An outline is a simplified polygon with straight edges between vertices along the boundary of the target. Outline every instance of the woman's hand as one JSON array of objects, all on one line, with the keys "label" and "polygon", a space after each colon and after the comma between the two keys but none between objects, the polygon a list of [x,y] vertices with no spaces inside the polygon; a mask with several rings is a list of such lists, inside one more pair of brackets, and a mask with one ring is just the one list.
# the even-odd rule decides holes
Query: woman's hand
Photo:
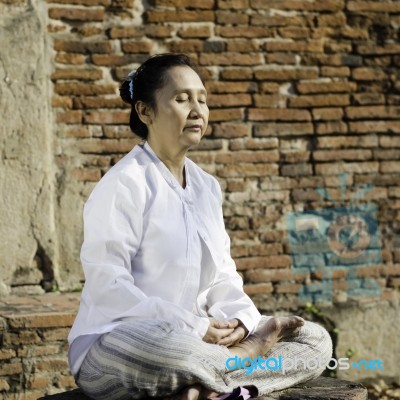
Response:
[{"label": "woman's hand", "polygon": [[224,345],[227,347],[230,347],[239,343],[242,339],[246,337],[248,333],[247,329],[241,321],[237,319],[234,319],[227,322],[232,323],[235,327],[232,333],[221,339],[217,344]]},{"label": "woman's hand", "polygon": [[202,340],[208,343],[216,344],[225,338],[230,336],[234,331],[237,324],[235,324],[234,320],[229,321],[225,322],[216,320],[214,319],[210,319],[210,324],[206,333]]},{"label": "woman's hand", "polygon": [[240,342],[248,333],[248,331],[240,320],[234,319],[224,322],[213,319],[210,319],[210,325],[204,337],[203,336],[203,341],[208,343],[224,345],[228,347],[232,346]]}]

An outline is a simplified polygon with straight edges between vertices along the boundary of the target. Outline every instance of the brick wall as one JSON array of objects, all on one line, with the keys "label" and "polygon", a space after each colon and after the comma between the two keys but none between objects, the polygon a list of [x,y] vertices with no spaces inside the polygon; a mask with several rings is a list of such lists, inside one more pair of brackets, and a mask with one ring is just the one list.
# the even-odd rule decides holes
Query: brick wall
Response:
[{"label": "brick wall", "polygon": [[[302,305],[297,294],[306,282],[319,282],[321,273],[296,274],[292,271],[285,218],[288,212],[331,207],[337,203],[321,197],[316,190],[324,186],[333,199],[340,199],[339,174],[347,172],[346,205],[361,185],[369,183],[374,188],[361,200],[377,204],[382,244],[382,264],[357,269],[358,277],[371,277],[378,282],[382,290],[378,300],[389,300],[397,297],[400,284],[400,86],[398,80],[400,61],[400,1],[297,0],[151,0],[39,0],[46,11],[48,37],[52,50],[52,69],[47,73],[52,83],[51,103],[54,120],[54,150],[59,243],[58,258],[54,261],[51,254],[45,254],[46,265],[51,267],[60,288],[66,290],[80,286],[83,278],[78,258],[82,237],[81,213],[84,201],[102,175],[137,143],[127,127],[129,110],[118,98],[119,81],[152,54],[169,51],[188,53],[199,65],[209,93],[210,126],[200,146],[189,153],[192,159],[219,179],[225,194],[224,210],[226,225],[232,240],[232,253],[245,280],[245,288],[262,311],[296,309]],[[6,318],[2,327],[3,346],[0,356],[12,370],[2,370],[0,389],[12,393],[23,381],[25,389],[34,392],[69,386],[65,361],[65,337],[71,320],[60,326],[35,326],[19,325]],[[57,364],[44,364],[55,372],[50,378],[41,376],[40,367],[33,382],[29,380],[30,356],[36,360],[47,355]],[[333,273],[334,303],[346,303],[347,272],[343,270]],[[36,6],[24,0],[0,0],[2,14]],[[25,359],[27,348],[34,352]]]},{"label": "brick wall", "polygon": [[[400,87],[398,83],[400,1],[355,1],[335,0],[313,1],[227,0],[155,0],[148,3],[129,0],[48,0],[49,34],[54,41],[54,70],[51,76],[54,86],[53,104],[62,151],[57,157],[59,165],[70,184],[80,186],[84,198],[98,179],[135,143],[127,126],[129,112],[117,95],[118,82],[151,54],[168,51],[188,53],[199,64],[209,93],[210,123],[206,138],[189,156],[219,179],[225,192],[225,219],[232,241],[232,252],[246,283],[246,291],[253,295],[260,307],[275,301],[286,307],[296,304],[297,294],[308,275],[292,273],[284,218],[288,211],[330,207],[334,204],[318,195],[315,189],[322,185],[335,200],[339,198],[339,174],[347,172],[347,199],[355,194],[359,185],[370,183],[375,187],[363,200],[376,203],[379,210],[379,224],[383,238],[383,264],[359,271],[359,276],[372,276],[382,287],[382,298],[390,298],[400,282],[400,251],[395,238],[400,233]],[[336,271],[333,277],[335,288],[345,288],[346,271]]]},{"label": "brick wall", "polygon": [[75,382],[69,371],[67,356],[67,336],[79,305],[79,293],[71,293],[67,295],[51,294],[27,297],[19,296],[8,297],[0,300],[0,398],[6,400],[35,400],[44,395],[56,393],[65,389],[75,387]]}]

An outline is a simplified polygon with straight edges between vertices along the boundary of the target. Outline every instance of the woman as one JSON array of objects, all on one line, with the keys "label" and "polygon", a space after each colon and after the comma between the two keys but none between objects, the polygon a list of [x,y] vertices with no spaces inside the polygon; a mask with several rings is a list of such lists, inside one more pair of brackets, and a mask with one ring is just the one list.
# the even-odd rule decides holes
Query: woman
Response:
[{"label": "woman", "polygon": [[[224,227],[221,190],[217,181],[185,156],[189,148],[199,143],[207,128],[209,112],[206,102],[207,92],[193,65],[185,55],[165,54],[150,58],[121,85],[121,98],[132,106],[130,125],[133,132],[144,140],[110,170],[95,187],[84,208],[84,242],[80,253],[86,279],[79,311],[69,337],[69,362],[78,385],[93,399],[139,399],[149,397],[167,398],[173,395],[180,399],[202,399],[231,391],[240,386],[248,388],[254,396],[284,388],[319,375],[330,358],[332,350],[330,338],[324,328],[295,316],[280,318],[262,317],[244,290],[230,253],[230,241]],[[301,355],[307,359],[319,357],[324,364],[317,369],[266,371],[259,368],[250,374],[248,370],[233,367],[226,361],[231,358]]]}]

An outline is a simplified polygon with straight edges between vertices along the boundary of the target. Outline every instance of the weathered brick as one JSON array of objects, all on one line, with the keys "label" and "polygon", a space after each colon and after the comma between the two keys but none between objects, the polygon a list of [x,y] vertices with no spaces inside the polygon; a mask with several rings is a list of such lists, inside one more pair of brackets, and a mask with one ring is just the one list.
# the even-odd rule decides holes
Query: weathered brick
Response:
[{"label": "weathered brick", "polygon": [[93,68],[89,69],[78,69],[66,68],[64,69],[59,69],[54,72],[51,76],[51,80],[75,80],[92,81],[102,79],[103,75],[101,70]]},{"label": "weathered brick", "polygon": [[101,27],[97,26],[83,26],[78,28],[77,29],[77,33],[82,36],[87,37],[103,34],[103,30]]},{"label": "weathered brick", "polygon": [[219,9],[247,9],[249,6],[249,0],[218,0],[218,2],[217,4]]},{"label": "weathered brick", "polygon": [[215,64],[232,66],[233,65],[257,65],[262,63],[262,55],[259,53],[254,53],[244,54],[227,52],[225,53],[206,53],[200,54],[199,61],[200,65],[215,65]]},{"label": "weathered brick", "polygon": [[286,81],[308,79],[316,79],[318,76],[318,71],[314,68],[294,68],[296,69],[281,68],[263,67],[255,71],[255,78],[259,80]]},{"label": "weathered brick", "polygon": [[270,123],[268,124],[256,125],[254,129],[254,135],[258,137],[261,136],[277,136],[275,137],[284,136],[307,135],[314,134],[314,128],[312,123]]},{"label": "weathered brick", "polygon": [[264,48],[267,52],[291,52],[300,53],[304,52],[309,53],[322,53],[324,49],[323,42],[318,41],[312,42],[302,42],[280,41],[269,41],[265,43]]},{"label": "weathered brick", "polygon": [[302,26],[306,25],[306,21],[305,17],[301,16],[292,16],[276,15],[270,16],[272,15],[253,14],[250,21],[251,25],[256,25],[254,26],[260,25],[268,27],[282,27],[290,25],[293,26]]},{"label": "weathered brick", "polygon": [[120,39],[136,37],[142,37],[145,35],[145,31],[143,27],[123,26],[121,27],[114,27],[109,29],[108,32],[108,36],[112,39]]},{"label": "weathered brick", "polygon": [[99,111],[88,111],[84,116],[84,122],[88,124],[129,124],[129,118],[130,112],[126,112],[120,111],[122,112]]},{"label": "weathered brick", "polygon": [[155,22],[213,22],[215,18],[214,11],[197,11],[183,10],[177,9],[179,10],[150,10],[146,12],[146,18],[149,23]]},{"label": "weathered brick", "polygon": [[386,73],[380,69],[376,68],[369,68],[363,67],[365,68],[357,68],[353,69],[352,74],[352,78],[356,80],[365,81],[373,81],[387,79],[388,77]]},{"label": "weathered brick", "polygon": [[349,131],[353,133],[400,133],[400,121],[362,121],[358,122],[349,122]]},{"label": "weathered brick", "polygon": [[242,26],[217,26],[215,29],[215,34],[222,37],[226,37],[230,38],[234,37],[241,38],[263,38],[271,36],[273,30],[268,28],[264,26],[262,27],[246,26],[240,27]]},{"label": "weathered brick", "polygon": [[346,94],[327,94],[323,95],[315,95],[305,96],[307,95],[295,97],[289,99],[289,106],[292,107],[304,108],[307,107],[323,107],[342,106],[346,106],[350,104],[350,96]]},{"label": "weathered brick", "polygon": [[1,363],[0,366],[0,376],[9,376],[19,374],[23,371],[21,362],[13,362],[9,363]]},{"label": "weathered brick", "polygon": [[48,358],[41,360],[37,360],[35,364],[37,370],[40,371],[46,372],[47,371],[68,371],[69,369],[68,362],[66,358]]},{"label": "weathered brick", "polygon": [[359,147],[363,148],[378,147],[378,138],[374,134],[369,136],[358,136],[360,137],[352,136],[347,136],[325,137],[321,137],[317,138],[317,148],[328,148],[326,149],[333,148],[331,149],[338,148],[347,148],[345,147],[354,148]]},{"label": "weathered brick", "polygon": [[87,181],[96,182],[100,180],[101,176],[101,171],[97,169],[93,168],[83,168],[79,167],[81,168],[76,168],[71,171],[71,174],[73,178],[79,181]]},{"label": "weathered brick", "polygon": [[356,12],[362,11],[373,12],[396,13],[400,13],[400,4],[394,2],[390,3],[385,1],[349,1],[346,8],[350,11],[358,11]]},{"label": "weathered brick", "polygon": [[[317,17],[317,23],[319,27],[323,27],[327,26],[332,27],[340,27],[344,25],[346,25],[347,20],[346,15],[342,12],[337,12],[339,13],[321,14]],[[339,45],[344,45],[341,42]],[[336,42],[334,45],[338,45]],[[347,46],[349,44],[344,44],[345,45]],[[350,47],[352,46],[349,43]]]},{"label": "weathered brick", "polygon": [[250,121],[264,121],[268,120],[277,121],[310,121],[311,117],[310,113],[306,110],[284,109],[268,109],[250,108],[248,112],[248,117]]},{"label": "weathered brick", "polygon": [[231,39],[227,41],[227,48],[228,52],[247,52],[259,51],[260,49],[260,45],[259,40],[255,39]]},{"label": "weathered brick", "polygon": [[74,99],[73,105],[75,109],[84,109],[107,108],[127,108],[130,106],[123,102],[121,98],[113,98],[91,97],[78,97]]},{"label": "weathered brick", "polygon": [[273,291],[273,287],[272,283],[268,282],[268,283],[251,284],[245,285],[243,287],[246,294],[250,295],[257,294],[263,294],[272,293]]},{"label": "weathered brick", "polygon": [[351,73],[350,68],[348,67],[332,67],[322,66],[321,69],[321,76],[328,77],[349,77]]},{"label": "weathered brick", "polygon": [[343,10],[345,7],[345,0],[324,0],[323,2],[315,1],[307,2],[292,0],[275,1],[255,0],[251,0],[251,7],[257,10],[260,9],[278,9],[282,10],[305,11],[334,11]]},{"label": "weathered brick", "polygon": [[17,356],[26,358],[31,357],[38,357],[50,355],[54,355],[60,353],[60,344],[54,345],[48,344],[44,344],[46,345],[42,345],[30,346],[32,345],[24,346],[21,348],[17,349]]},{"label": "weathered brick", "polygon": [[80,152],[85,153],[105,154],[116,153],[126,153],[130,151],[136,144],[141,141],[138,139],[133,138],[131,139],[124,139],[120,140],[114,139],[83,139],[79,141],[76,146]]},{"label": "weathered brick", "polygon": [[331,93],[352,92],[357,89],[357,84],[353,82],[301,82],[296,85],[298,92],[302,94],[323,93]]},{"label": "weathered brick", "polygon": [[61,19],[77,21],[103,21],[105,13],[104,12],[104,8],[91,9],[83,8],[72,8],[68,7],[68,8],[59,7],[57,8],[49,8],[49,17],[53,19]]},{"label": "weathered brick", "polygon": [[389,136],[381,136],[379,139],[379,145],[382,147],[386,148],[390,148],[394,147],[396,148],[400,147],[400,136],[393,136],[395,137]]},{"label": "weathered brick", "polygon": [[9,391],[10,387],[10,386],[6,379],[4,379],[0,378],[0,391]]},{"label": "weathered brick", "polygon": [[[359,54],[366,55],[379,55],[392,54],[396,55],[399,54],[400,50],[400,44],[396,43],[388,43],[383,45],[383,46],[370,43],[366,44],[361,44],[357,46],[357,51]],[[389,3],[385,3],[386,6]]]},{"label": "weathered brick", "polygon": [[0,352],[0,360],[7,360],[15,357],[16,355],[16,354],[15,350],[11,349],[1,349]]},{"label": "weathered brick", "polygon": [[372,159],[372,150],[364,150],[348,149],[350,150],[330,151],[332,150],[322,151],[323,150],[313,152],[313,159],[317,161],[323,161],[346,160],[359,160],[363,161]]},{"label": "weathered brick", "polygon": [[247,67],[232,67],[230,68],[224,68],[220,73],[221,78],[224,80],[243,80],[252,79],[253,75],[253,72],[251,68]]},{"label": "weathered brick", "polygon": [[182,28],[178,31],[178,35],[183,38],[207,38],[211,36],[212,34],[212,30],[210,26],[208,25],[199,26],[195,25],[197,26],[190,26],[183,28]]},{"label": "weathered brick", "polygon": [[125,65],[140,61],[146,61],[143,59],[148,57],[146,56],[143,58],[143,55],[131,54],[118,55],[116,54],[92,54],[91,59],[94,65],[104,66],[108,66],[112,67]]},{"label": "weathered brick", "polygon": [[104,41],[95,41],[91,42],[87,41],[88,42],[82,41],[72,41],[56,39],[54,42],[54,50],[58,51],[62,51],[68,53],[110,53],[112,50],[110,42]]},{"label": "weathered brick", "polygon": [[392,106],[368,106],[364,107],[346,107],[345,112],[347,118],[352,119],[369,119],[373,118],[390,119],[396,119],[400,118],[400,107]]},{"label": "weathered brick", "polygon": [[213,129],[213,136],[223,138],[233,138],[250,136],[251,129],[248,124],[226,123],[218,123]]},{"label": "weathered brick", "polygon": [[348,131],[348,127],[346,123],[341,121],[327,121],[329,122],[318,123],[316,126],[316,133],[321,135],[328,134],[340,134],[347,133]]},{"label": "weathered brick", "polygon": [[70,97],[62,96],[53,96],[52,99],[51,103],[52,107],[57,108],[72,108],[73,103],[71,98]]},{"label": "weathered brick", "polygon": [[101,6],[106,6],[110,5],[111,0],[45,0],[49,3],[60,4],[73,5],[94,6],[98,6],[103,5]]},{"label": "weathered brick", "polygon": [[145,28],[145,32],[148,38],[166,38],[171,37],[175,29],[171,26],[165,26],[159,25],[155,24],[157,25],[147,25]]},{"label": "weathered brick", "polygon": [[279,28],[278,31],[279,35],[284,38],[297,39],[308,39],[310,36],[310,29],[306,27],[282,27],[284,28]]},{"label": "weathered brick", "polygon": [[218,10],[217,12],[216,10],[216,21],[218,24],[239,25],[243,25],[248,24],[249,20],[249,16],[244,13],[239,13],[235,11],[234,12],[222,10]]},{"label": "weathered brick", "polygon": [[247,106],[252,104],[251,95],[247,94],[212,94],[207,99],[207,103],[209,107],[224,107],[243,106]]},{"label": "weathered brick", "polygon": [[316,108],[312,110],[312,112],[313,120],[318,121],[324,121],[341,120],[344,114],[344,112],[342,108]]},{"label": "weathered brick", "polygon": [[151,52],[152,49],[154,44],[150,41],[128,41],[130,42],[126,42],[122,43],[122,48],[123,52],[128,53],[147,53]]},{"label": "weathered brick", "polygon": [[293,65],[297,64],[297,57],[295,54],[289,53],[278,53],[274,52],[276,53],[269,53],[265,55],[265,57],[266,63],[270,64],[274,64]]},{"label": "weathered brick", "polygon": [[238,270],[243,270],[263,268],[285,268],[290,267],[291,263],[290,256],[286,255],[274,255],[270,256],[251,257],[241,258],[236,261],[236,265]]},{"label": "weathered brick", "polygon": [[275,136],[274,138],[252,139],[254,138],[238,139],[234,139],[230,141],[229,145],[229,149],[234,151],[247,149],[250,150],[261,150],[273,148],[277,148],[279,143],[278,139]]},{"label": "weathered brick", "polygon": [[229,164],[252,163],[250,162],[257,163],[266,163],[279,161],[279,152],[276,150],[272,150],[270,151],[244,152],[217,154],[214,161],[218,164]]},{"label": "weathered brick", "polygon": [[51,382],[53,378],[46,374],[41,374],[37,373],[29,378],[28,384],[28,388],[31,389],[42,389],[46,388]]},{"label": "weathered brick", "polygon": [[352,95],[353,102],[352,103],[356,105],[367,105],[380,104],[384,104],[386,100],[385,99],[385,95],[380,93],[358,93]]},{"label": "weathered brick", "polygon": [[341,162],[343,163],[335,163],[315,164],[315,170],[317,174],[326,175],[333,175],[342,173],[346,172],[347,173],[355,173],[360,174],[371,173],[375,173],[379,172],[379,162],[367,162],[347,163]]},{"label": "weathered brick", "polygon": [[241,108],[228,108],[226,109],[216,109],[210,110],[209,121],[212,122],[231,121],[238,120],[242,120],[244,116],[244,110]]},{"label": "weathered brick", "polygon": [[91,137],[92,134],[91,134],[90,130],[84,127],[76,127],[78,128],[73,128],[65,131],[64,136],[68,138],[84,138]]},{"label": "weathered brick", "polygon": [[400,169],[400,161],[382,161],[380,164],[380,171],[378,172],[385,173],[399,173]]},{"label": "weathered brick", "polygon": [[208,9],[213,9],[215,0],[155,0],[155,7],[180,7],[184,8],[191,7],[189,8]]},{"label": "weathered brick", "polygon": [[279,107],[280,104],[282,104],[283,100],[282,96],[276,94],[272,95],[262,95],[257,94],[253,95],[254,105],[257,107],[263,107],[270,108]]},{"label": "weathered brick", "polygon": [[25,328],[58,327],[71,326],[76,316],[72,313],[66,312],[60,312],[52,313],[34,313],[23,315],[20,314],[16,315],[10,315],[6,317],[10,327],[15,328]]},{"label": "weathered brick", "polygon": [[267,270],[253,270],[245,271],[244,274],[248,281],[257,283],[258,282],[277,282],[292,279],[297,280],[301,280],[305,278],[308,274],[295,274],[289,269],[271,269]]},{"label": "weathered brick", "polygon": [[213,93],[240,93],[255,92],[257,87],[254,82],[209,82],[211,81],[205,83],[205,86],[208,92]]},{"label": "weathered brick", "polygon": [[82,119],[82,111],[76,110],[72,110],[74,111],[69,111],[62,113],[58,113],[56,119],[57,123],[75,124],[80,123],[81,123]]},{"label": "weathered brick", "polygon": [[310,164],[300,163],[302,164],[283,165],[281,168],[281,175],[284,176],[303,176],[312,175],[312,165]]},{"label": "weathered brick", "polygon": [[239,177],[237,176],[246,177],[257,176],[274,175],[278,175],[278,165],[272,163],[268,164],[263,164],[252,164],[230,165],[226,165],[221,168],[217,169],[217,175],[221,177]]},{"label": "weathered brick", "polygon": [[66,64],[74,64],[72,65],[84,64],[85,60],[85,56],[82,54],[68,53],[65,53],[60,52],[55,55],[55,60],[57,63]]}]

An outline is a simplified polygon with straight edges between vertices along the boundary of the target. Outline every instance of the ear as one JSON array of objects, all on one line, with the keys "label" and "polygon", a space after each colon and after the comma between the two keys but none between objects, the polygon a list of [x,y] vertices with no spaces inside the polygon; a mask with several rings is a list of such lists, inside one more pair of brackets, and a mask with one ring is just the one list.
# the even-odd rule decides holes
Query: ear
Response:
[{"label": "ear", "polygon": [[143,123],[147,125],[151,125],[153,118],[153,112],[151,108],[145,103],[141,101],[137,101],[135,105],[135,109],[140,119]]}]

